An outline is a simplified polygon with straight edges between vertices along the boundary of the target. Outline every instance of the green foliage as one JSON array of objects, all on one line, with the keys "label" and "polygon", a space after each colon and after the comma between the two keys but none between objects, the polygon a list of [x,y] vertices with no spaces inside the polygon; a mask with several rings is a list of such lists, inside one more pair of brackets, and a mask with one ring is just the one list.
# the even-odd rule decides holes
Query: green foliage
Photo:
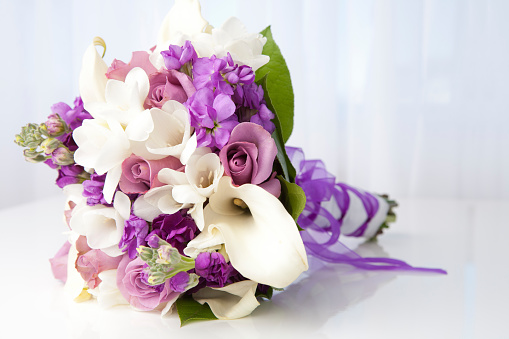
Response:
[{"label": "green foliage", "polygon": [[278,177],[277,177],[281,184],[281,194],[280,199],[285,208],[296,221],[298,217],[302,212],[306,204],[306,197],[304,192],[301,187],[294,183],[289,182],[279,175]]},{"label": "green foliage", "polygon": [[268,39],[261,53],[270,57],[270,61],[256,71],[256,82],[268,75],[268,78],[265,90],[270,91],[273,107],[277,110],[280,123],[283,144],[287,141],[291,134],[293,129],[294,101],[294,95],[289,71],[285,59],[284,59],[278,46],[273,39],[270,25],[260,33]]},{"label": "green foliage", "polygon": [[217,318],[212,312],[207,303],[202,305],[196,301],[190,295],[186,295],[176,300],[176,306],[177,310],[181,323],[181,327],[189,323],[194,321],[205,320],[216,320]]},{"label": "green foliage", "polygon": [[272,103],[272,98],[270,93],[267,87],[267,76],[265,76],[256,83],[261,85],[264,91],[264,96],[266,103],[267,107],[274,113],[275,117],[272,121],[275,125],[276,128],[272,135],[272,137],[275,141],[278,152],[277,154],[277,158],[280,168],[277,172],[283,175],[286,180],[290,182],[294,182],[296,173],[295,169],[291,163],[286,152],[285,146],[285,142],[282,135],[281,124],[280,125],[279,115],[277,111],[274,107]]}]

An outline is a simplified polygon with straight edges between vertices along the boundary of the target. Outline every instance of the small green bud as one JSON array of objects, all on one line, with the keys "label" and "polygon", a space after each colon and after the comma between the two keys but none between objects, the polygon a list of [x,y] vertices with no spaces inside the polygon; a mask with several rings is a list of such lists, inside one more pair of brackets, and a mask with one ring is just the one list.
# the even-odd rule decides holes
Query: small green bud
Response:
[{"label": "small green bud", "polygon": [[52,154],[57,148],[63,146],[62,142],[57,139],[51,137],[46,139],[41,143],[40,147],[43,152],[48,155]]},{"label": "small green bud", "polygon": [[67,148],[63,147],[59,147],[52,152],[53,162],[58,165],[64,166],[66,165],[70,165],[74,164],[74,161],[73,152],[69,151]]}]

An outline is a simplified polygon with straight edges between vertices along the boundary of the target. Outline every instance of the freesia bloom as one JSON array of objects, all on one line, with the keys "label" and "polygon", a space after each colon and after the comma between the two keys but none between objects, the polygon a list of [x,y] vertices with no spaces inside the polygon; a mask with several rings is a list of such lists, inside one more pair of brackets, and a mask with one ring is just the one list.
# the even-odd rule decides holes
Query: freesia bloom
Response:
[{"label": "freesia bloom", "polygon": [[295,222],[278,199],[263,189],[255,185],[247,184],[237,187],[233,186],[229,177],[222,177],[216,191],[209,199],[209,204],[205,207],[204,214],[205,227],[199,235],[189,243],[183,253],[195,258],[199,253],[218,245],[223,244],[233,266],[237,271],[245,277],[256,282],[280,288],[284,288],[296,279],[308,266],[305,249]]},{"label": "freesia bloom", "polygon": [[124,221],[129,219],[130,211],[130,200],[125,194],[119,191],[115,194],[114,207],[107,207],[100,205],[88,206],[85,202],[74,208],[70,222],[71,229],[81,235],[86,236],[88,245],[93,249],[99,249],[113,257],[121,255],[123,252],[119,249],[118,245],[122,237],[124,229]]}]

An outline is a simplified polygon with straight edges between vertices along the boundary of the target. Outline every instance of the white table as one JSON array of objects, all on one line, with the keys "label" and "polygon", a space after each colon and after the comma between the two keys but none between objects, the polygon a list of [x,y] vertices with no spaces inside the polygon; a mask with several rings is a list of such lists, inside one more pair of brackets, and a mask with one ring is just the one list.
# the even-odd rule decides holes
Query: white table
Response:
[{"label": "white table", "polygon": [[250,317],[233,321],[212,321],[193,323],[180,329],[177,314],[163,317],[154,312],[137,312],[126,306],[103,310],[93,301],[78,304],[66,299],[61,284],[52,277],[48,260],[66,239],[61,233],[66,229],[61,220],[62,197],[53,197],[46,200],[1,210],[2,240],[1,256],[6,266],[1,272],[1,313],[0,338],[142,338],[189,338],[199,335],[205,338],[456,338],[509,338],[507,323],[509,319],[509,224],[507,217],[509,202],[481,202],[463,201],[401,200],[397,210],[398,220],[375,244],[361,245],[357,252],[366,256],[385,255],[404,260],[416,266],[445,268],[449,274],[445,276],[437,275],[356,272],[339,265],[312,269],[284,292],[276,294],[271,302],[264,302]]}]

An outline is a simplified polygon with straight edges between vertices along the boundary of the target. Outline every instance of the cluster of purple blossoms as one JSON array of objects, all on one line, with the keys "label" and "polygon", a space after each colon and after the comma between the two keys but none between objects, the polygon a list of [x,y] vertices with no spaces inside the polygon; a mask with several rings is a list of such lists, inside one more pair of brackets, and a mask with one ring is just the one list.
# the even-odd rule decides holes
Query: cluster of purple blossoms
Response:
[{"label": "cluster of purple blossoms", "polygon": [[191,76],[196,92],[184,103],[189,110],[191,118],[191,125],[195,128],[199,147],[206,146],[216,150],[221,149],[228,142],[232,129],[242,122],[252,122],[260,125],[270,133],[274,131],[275,127],[271,120],[274,118],[274,114],[267,108],[263,97],[264,93],[262,87],[254,83],[255,75],[251,67],[244,65],[235,64],[230,54],[222,58],[218,58],[214,55],[209,58],[199,58],[190,42],[186,41],[183,47],[171,45],[167,51],[161,52],[167,69],[172,70],[179,70]]}]

